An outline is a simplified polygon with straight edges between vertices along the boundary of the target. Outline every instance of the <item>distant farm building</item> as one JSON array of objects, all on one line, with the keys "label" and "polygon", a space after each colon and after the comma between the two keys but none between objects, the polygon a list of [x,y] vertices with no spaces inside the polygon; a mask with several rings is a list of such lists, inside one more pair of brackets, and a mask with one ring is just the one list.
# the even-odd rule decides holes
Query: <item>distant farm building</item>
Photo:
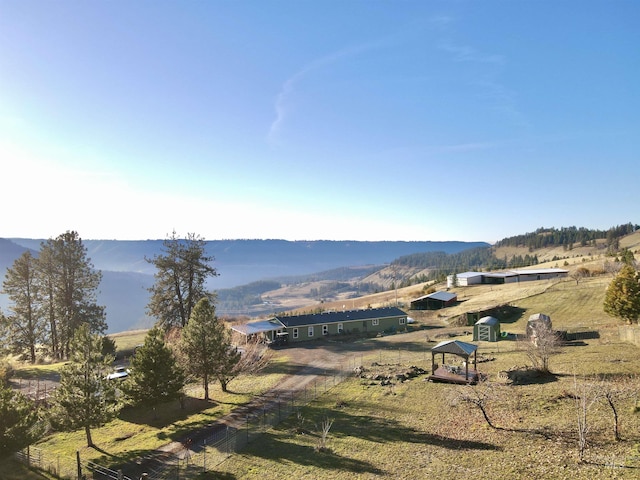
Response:
[{"label": "distant farm building", "polygon": [[490,316],[485,316],[479,320],[474,324],[473,341],[482,341],[497,342],[500,338],[500,323],[497,318]]},{"label": "distant farm building", "polygon": [[438,291],[418,298],[411,301],[410,305],[412,310],[433,310],[440,309],[454,305],[457,303],[457,293]]},{"label": "distant farm building", "polygon": [[338,311],[298,315],[278,315],[267,321],[252,322],[231,327],[234,331],[246,336],[257,336],[268,343],[285,343],[312,340],[332,335],[351,334],[363,334],[387,332],[393,332],[406,329],[408,315],[402,310],[396,307],[386,307],[373,309]]},{"label": "distant farm building", "polygon": [[447,276],[447,287],[452,288],[459,286],[468,286],[482,284],[495,284],[516,283],[526,281],[545,280],[564,277],[568,276],[568,270],[557,268],[544,268],[540,269],[527,269],[513,270],[501,272],[465,272],[454,275]]}]

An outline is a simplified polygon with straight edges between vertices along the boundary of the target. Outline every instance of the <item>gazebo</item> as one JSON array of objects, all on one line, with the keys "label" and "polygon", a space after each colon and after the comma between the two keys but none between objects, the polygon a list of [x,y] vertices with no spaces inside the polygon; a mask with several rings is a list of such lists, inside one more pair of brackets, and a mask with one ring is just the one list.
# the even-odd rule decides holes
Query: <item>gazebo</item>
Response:
[{"label": "gazebo", "polygon": [[[440,342],[431,349],[432,355],[432,373],[428,380],[442,382],[467,384],[472,383],[477,383],[478,379],[478,373],[476,369],[477,361],[477,345],[456,340]],[[459,367],[445,364],[445,354],[452,354],[456,356],[464,358],[464,371]],[[442,354],[442,365],[436,365],[435,360],[436,354]],[[473,354],[473,368],[469,370],[469,359]]]}]

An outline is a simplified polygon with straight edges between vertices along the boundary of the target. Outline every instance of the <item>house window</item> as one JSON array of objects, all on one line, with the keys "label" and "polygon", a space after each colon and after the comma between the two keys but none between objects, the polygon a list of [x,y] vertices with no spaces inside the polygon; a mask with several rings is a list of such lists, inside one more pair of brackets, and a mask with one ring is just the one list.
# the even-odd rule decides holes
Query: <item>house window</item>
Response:
[{"label": "house window", "polygon": [[341,323],[339,323],[337,327],[338,334],[339,333],[343,333],[344,327],[343,329],[343,324]]},{"label": "house window", "polygon": [[405,317],[401,317],[399,320],[399,324],[402,325],[404,325],[406,323],[406,319]]},{"label": "house window", "polygon": [[379,319],[372,319],[372,325],[375,326],[379,325]]},{"label": "house window", "polygon": [[298,338],[299,334],[298,328],[294,328],[293,331],[293,338],[296,339]]},{"label": "house window", "polygon": [[309,326],[308,329],[308,337],[313,337],[314,333],[314,328],[313,326]]},{"label": "house window", "polygon": [[323,325],[322,328],[322,334],[324,335],[328,335],[329,332],[328,325]]}]

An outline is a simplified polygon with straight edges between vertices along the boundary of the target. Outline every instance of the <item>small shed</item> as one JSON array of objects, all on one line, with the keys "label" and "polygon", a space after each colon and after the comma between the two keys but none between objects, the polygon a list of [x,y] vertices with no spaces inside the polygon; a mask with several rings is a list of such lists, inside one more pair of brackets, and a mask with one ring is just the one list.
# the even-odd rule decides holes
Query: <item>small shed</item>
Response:
[{"label": "small shed", "polygon": [[542,313],[531,314],[527,322],[526,329],[526,336],[528,337],[537,336],[537,332],[541,330],[552,330],[552,324],[550,316]]},{"label": "small shed", "polygon": [[495,342],[500,339],[500,323],[497,318],[490,316],[483,317],[474,324],[473,337],[473,341],[484,341]]}]

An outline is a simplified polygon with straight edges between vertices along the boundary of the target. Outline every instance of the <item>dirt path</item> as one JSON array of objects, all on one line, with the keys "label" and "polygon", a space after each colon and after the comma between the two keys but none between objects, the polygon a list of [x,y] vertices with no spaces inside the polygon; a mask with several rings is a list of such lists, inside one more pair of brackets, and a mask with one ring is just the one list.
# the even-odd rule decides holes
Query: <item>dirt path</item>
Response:
[{"label": "dirt path", "polygon": [[177,457],[182,458],[191,454],[204,443],[213,444],[225,437],[228,429],[240,430],[246,426],[247,417],[259,412],[270,411],[276,408],[281,398],[289,398],[311,387],[316,382],[343,371],[348,368],[348,358],[353,355],[353,350],[348,345],[320,342],[316,344],[283,349],[281,352],[287,356],[295,367],[293,373],[286,375],[269,391],[230,413],[220,418],[210,425],[192,432],[177,440],[166,444],[142,458],[134,465],[122,465],[123,473],[131,478],[139,478],[142,473],[162,469],[163,465]]}]

